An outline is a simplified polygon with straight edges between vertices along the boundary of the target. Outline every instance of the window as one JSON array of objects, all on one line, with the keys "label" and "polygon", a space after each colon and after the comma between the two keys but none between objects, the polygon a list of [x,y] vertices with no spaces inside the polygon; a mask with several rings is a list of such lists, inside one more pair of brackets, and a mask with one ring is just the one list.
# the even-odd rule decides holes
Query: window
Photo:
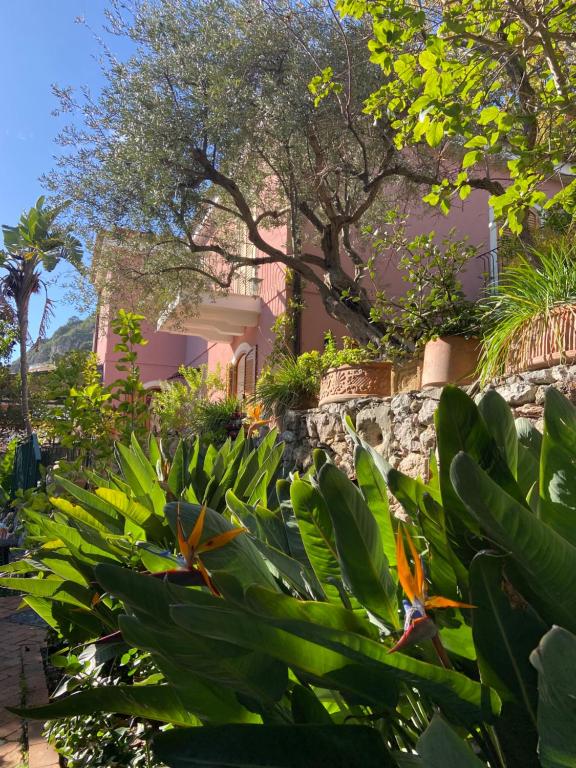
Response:
[{"label": "window", "polygon": [[[505,226],[501,232],[498,223],[494,220],[493,209],[489,207],[490,253],[490,283],[494,285],[498,283],[499,277],[503,269],[513,262],[514,258],[521,249],[520,237],[514,234]],[[541,225],[541,216],[537,210],[529,210],[524,225],[524,231],[527,235],[528,240],[533,237]]]},{"label": "window", "polygon": [[257,357],[257,348],[253,347],[248,351],[243,353],[238,357],[237,361],[229,366],[228,373],[228,392],[231,397],[235,397],[240,400],[244,400],[250,397],[255,391],[256,379]]}]

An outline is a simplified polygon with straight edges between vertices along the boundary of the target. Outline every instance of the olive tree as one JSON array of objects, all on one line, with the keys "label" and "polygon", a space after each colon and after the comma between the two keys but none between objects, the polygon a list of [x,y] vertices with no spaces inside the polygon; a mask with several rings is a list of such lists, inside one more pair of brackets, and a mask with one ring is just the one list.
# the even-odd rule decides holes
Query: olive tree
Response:
[{"label": "olive tree", "polygon": [[[405,153],[396,148],[391,122],[365,113],[365,102],[380,83],[380,72],[369,60],[370,23],[363,19],[342,19],[330,0],[239,0],[135,0],[127,13],[125,1],[113,7],[109,20],[114,33],[130,37],[137,52],[124,63],[107,58],[107,86],[98,99],[80,98],[66,88],[58,92],[65,110],[80,110],[83,120],[61,137],[67,149],[48,183],[73,203],[75,226],[112,232],[118,248],[102,249],[100,272],[125,287],[128,276],[137,280],[148,305],[139,307],[150,316],[177,295],[193,303],[208,284],[226,291],[237,269],[246,264],[279,263],[316,288],[329,315],[343,322],[359,341],[377,340],[390,330],[374,310],[370,281],[370,259],[359,245],[359,232],[407,193],[406,186],[442,176],[431,148]],[[149,235],[140,242],[139,259],[129,260],[127,251],[133,231]],[[238,236],[239,227],[255,247],[258,258],[249,262]],[[280,225],[288,226],[289,236],[285,245],[269,233]]]}]

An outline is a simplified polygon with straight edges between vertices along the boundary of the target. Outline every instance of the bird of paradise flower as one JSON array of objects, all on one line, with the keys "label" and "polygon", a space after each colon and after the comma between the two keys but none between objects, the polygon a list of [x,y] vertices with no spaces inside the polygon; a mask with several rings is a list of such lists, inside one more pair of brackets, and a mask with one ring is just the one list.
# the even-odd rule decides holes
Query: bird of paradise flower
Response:
[{"label": "bird of paradise flower", "polygon": [[180,509],[178,504],[176,521],[178,545],[187,570],[192,571],[199,571],[206,586],[216,596],[220,595],[201,559],[201,555],[207,552],[213,551],[224,546],[239,535],[246,532],[246,528],[234,528],[201,541],[207,509],[206,505],[202,506],[200,512],[191,532],[188,536],[185,535],[180,516]]},{"label": "bird of paradise flower", "polygon": [[[437,626],[431,617],[427,614],[427,610],[433,610],[451,607],[468,608],[475,608],[471,605],[440,596],[428,597],[427,588],[421,556],[418,552],[408,529],[403,526],[399,525],[396,537],[396,550],[398,577],[401,585],[408,599],[403,601],[405,613],[404,633],[388,653],[393,653],[424,641],[431,640],[442,664],[447,667],[452,666],[445,649],[441,642]],[[404,539],[406,539],[413,564],[413,570],[409,564]]]}]

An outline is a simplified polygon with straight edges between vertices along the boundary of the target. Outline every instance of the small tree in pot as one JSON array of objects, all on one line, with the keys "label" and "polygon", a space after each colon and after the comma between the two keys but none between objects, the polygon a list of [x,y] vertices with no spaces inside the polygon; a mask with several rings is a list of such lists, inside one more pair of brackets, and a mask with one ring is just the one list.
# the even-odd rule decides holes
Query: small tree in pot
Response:
[{"label": "small tree in pot", "polygon": [[475,249],[464,240],[454,240],[452,230],[449,237],[438,243],[435,232],[419,235],[411,239],[406,236],[405,225],[401,222],[393,231],[373,234],[374,259],[398,254],[397,268],[402,274],[402,279],[407,285],[407,290],[400,297],[390,298],[385,291],[377,291],[374,314],[385,318],[391,329],[385,339],[388,357],[393,360],[397,371],[418,361],[420,373],[413,381],[413,388],[465,382],[475,371],[478,359],[479,310],[477,304],[466,296],[462,283],[463,274],[477,256]]}]

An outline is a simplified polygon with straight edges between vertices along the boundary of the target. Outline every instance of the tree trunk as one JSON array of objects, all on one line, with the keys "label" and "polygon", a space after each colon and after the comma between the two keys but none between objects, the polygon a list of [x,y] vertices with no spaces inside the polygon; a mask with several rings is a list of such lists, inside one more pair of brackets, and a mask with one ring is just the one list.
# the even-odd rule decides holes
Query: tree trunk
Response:
[{"label": "tree trunk", "polygon": [[21,410],[23,422],[28,436],[32,435],[32,428],[30,420],[29,405],[28,374],[27,342],[28,338],[28,304],[18,309],[18,318],[20,341],[20,364],[21,386]]}]

